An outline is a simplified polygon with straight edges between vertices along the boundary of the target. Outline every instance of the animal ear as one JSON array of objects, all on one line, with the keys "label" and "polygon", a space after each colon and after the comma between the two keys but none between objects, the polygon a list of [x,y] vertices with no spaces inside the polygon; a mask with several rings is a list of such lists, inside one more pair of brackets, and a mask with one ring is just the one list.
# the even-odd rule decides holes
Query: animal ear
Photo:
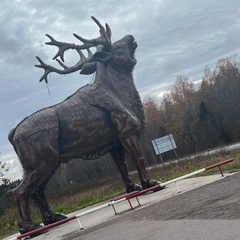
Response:
[{"label": "animal ear", "polygon": [[102,62],[104,62],[108,61],[111,57],[112,56],[110,52],[104,51],[98,51],[100,52],[96,52],[93,56],[94,60]]},{"label": "animal ear", "polygon": [[92,63],[87,63],[83,66],[81,72],[80,70],[80,74],[88,75],[94,73],[96,70],[96,62],[90,62]]}]

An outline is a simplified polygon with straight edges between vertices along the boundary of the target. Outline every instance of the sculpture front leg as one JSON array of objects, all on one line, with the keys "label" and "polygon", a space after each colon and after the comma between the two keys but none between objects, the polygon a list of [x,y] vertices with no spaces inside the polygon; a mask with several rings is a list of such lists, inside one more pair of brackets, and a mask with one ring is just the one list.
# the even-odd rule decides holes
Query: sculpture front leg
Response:
[{"label": "sculpture front leg", "polygon": [[[123,141],[124,146],[126,150],[127,150],[133,161],[136,167],[141,184],[142,189],[146,189],[150,187],[155,186],[160,184],[161,183],[157,181],[149,178],[144,162],[144,159],[141,152],[140,148],[140,144],[138,139],[137,136],[131,135],[133,136],[131,136]],[[159,189],[154,190],[160,190],[164,187],[159,186]]]},{"label": "sculpture front leg", "polygon": [[129,193],[135,191],[144,189],[142,187],[142,186],[135,183],[132,180],[129,176],[128,172],[127,165],[125,158],[125,149],[122,147],[114,147],[110,152],[111,155],[115,163],[116,164],[121,175],[125,186],[126,188],[126,192]]}]

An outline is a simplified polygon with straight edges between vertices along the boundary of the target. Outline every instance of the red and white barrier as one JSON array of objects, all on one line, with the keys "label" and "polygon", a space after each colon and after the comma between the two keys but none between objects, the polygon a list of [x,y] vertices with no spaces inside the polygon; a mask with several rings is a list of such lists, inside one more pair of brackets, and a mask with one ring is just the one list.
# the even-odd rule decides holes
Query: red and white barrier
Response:
[{"label": "red and white barrier", "polygon": [[218,167],[221,174],[223,177],[223,173],[221,167],[223,165],[231,162],[235,159],[231,158],[215,164],[209,166],[193,172],[182,176],[168,181],[143,190],[131,195],[131,198],[144,194],[150,191],[158,190],[161,187],[163,187],[172,183],[175,183],[181,180],[188,178],[206,171],[214,168]]},{"label": "red and white barrier", "polygon": [[178,187],[178,192],[180,192],[180,190],[177,184],[178,181],[188,178],[201,173],[212,169],[218,167],[219,169],[219,173],[220,171],[221,176],[224,176],[221,168],[222,165],[229,163],[233,161],[233,158],[230,159],[226,160],[225,160],[221,162],[211,165],[205,168],[203,168],[199,170],[193,172],[180,177],[174,179],[161,184],[161,186],[165,186],[172,183],[176,183],[177,189]]},{"label": "red and white barrier", "polygon": [[67,218],[51,224],[47,225],[37,229],[31,231],[20,235],[16,237],[18,238],[16,239],[21,239],[28,236],[31,236],[38,233],[43,232],[48,229],[53,228],[51,227],[57,226],[72,220],[77,218],[75,217],[77,216],[73,216],[68,218]]},{"label": "red and white barrier", "polygon": [[85,211],[79,214],[62,220],[48,225],[38,229],[36,229],[27,233],[22,234],[18,236],[17,235],[17,239],[21,239],[25,237],[33,235],[44,231],[53,227],[67,222],[77,218],[80,228],[80,230],[83,229],[82,225],[79,218],[83,216],[110,206],[112,206],[114,210],[114,211],[116,215],[116,211],[113,206],[118,203],[127,200],[129,204],[131,209],[133,209],[130,199],[135,198],[137,199],[138,205],[140,205],[139,201],[137,197],[146,193],[150,191],[158,190],[161,187],[163,187],[172,183],[176,183],[179,192],[180,191],[177,182],[184,179],[188,178],[214,168],[218,167],[221,174],[223,177],[223,173],[221,167],[223,165],[229,163],[233,161],[233,158],[226,160],[201,169],[185,175],[171,180],[140,191],[136,191],[129,194],[126,194],[121,197],[116,198],[112,199],[109,203],[103,204]]},{"label": "red and white barrier", "polygon": [[42,227],[17,236],[17,239],[21,239],[25,237],[33,235],[39,233],[43,232],[51,228],[62,224],[77,218],[80,228],[81,231],[83,228],[79,218],[82,216],[92,213],[107,207],[110,206],[111,206],[120,202],[127,200],[126,198],[121,198],[116,201],[112,201],[109,203],[104,204],[90,209],[83,212],[74,216],[72,216],[54,223],[47,225]]}]

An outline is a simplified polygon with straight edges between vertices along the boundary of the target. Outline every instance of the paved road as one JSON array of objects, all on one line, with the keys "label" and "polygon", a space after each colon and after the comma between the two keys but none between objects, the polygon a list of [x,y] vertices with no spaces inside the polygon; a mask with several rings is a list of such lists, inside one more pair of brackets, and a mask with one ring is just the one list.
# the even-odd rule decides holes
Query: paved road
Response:
[{"label": "paved road", "polygon": [[66,235],[61,239],[66,240],[70,239],[75,240],[89,240],[98,239],[111,240],[116,239],[147,240],[158,240],[162,239],[167,240],[196,240],[200,239],[209,240],[240,240],[240,173],[234,175],[190,191],[142,208],[136,211],[126,212],[114,219],[87,229],[80,233],[76,231]]},{"label": "paved road", "polygon": [[[80,231],[79,226],[76,220],[67,223],[54,228],[46,233],[34,238],[34,240],[41,240],[45,239],[58,240],[121,240],[125,239],[136,240],[201,240],[216,240],[240,240],[240,235],[240,173],[227,175],[223,178],[218,175],[185,179],[178,183],[182,192],[178,194],[175,184],[168,185],[167,188],[158,192],[146,194],[139,197],[142,206],[133,210],[129,210],[126,201],[116,205],[116,210],[121,213],[114,215],[113,210],[109,207],[82,217],[81,221],[85,229]],[[74,215],[96,206],[93,206],[71,214]],[[17,234],[5,239],[13,239]]]}]

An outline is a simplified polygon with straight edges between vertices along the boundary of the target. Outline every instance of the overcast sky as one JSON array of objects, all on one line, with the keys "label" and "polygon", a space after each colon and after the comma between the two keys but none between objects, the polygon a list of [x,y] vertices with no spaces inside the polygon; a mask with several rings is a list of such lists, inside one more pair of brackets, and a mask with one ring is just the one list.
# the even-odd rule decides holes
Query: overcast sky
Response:
[{"label": "overcast sky", "polygon": [[21,173],[16,155],[7,139],[8,132],[22,119],[41,108],[52,105],[61,101],[80,87],[92,81],[92,76],[84,76],[77,73],[69,75],[63,77],[55,74],[51,75],[48,87],[44,82],[38,83],[43,71],[33,66],[38,63],[35,56],[41,57],[45,61],[51,64],[51,59],[56,53],[56,49],[44,44],[48,39],[44,34],[48,33],[58,40],[62,41],[80,43],[72,36],[72,32],[86,38],[94,38],[99,35],[98,28],[90,16],[95,16],[102,24],[108,23],[112,30],[112,42],[128,34],[133,34],[138,44],[136,56],[138,62],[134,72],[134,78],[138,90],[143,100],[147,96],[159,97],[176,81],[176,76],[182,74],[188,76],[193,82],[202,78],[205,66],[214,68],[218,58],[240,53],[240,0],[200,0],[196,1],[190,0],[150,0],[146,1],[134,0],[129,1],[125,0],[114,1],[108,0],[90,0],[86,1],[68,0],[51,1],[47,0],[1,0],[0,23],[0,132],[0,161],[7,162],[8,171],[5,176],[12,179],[21,178]]}]

